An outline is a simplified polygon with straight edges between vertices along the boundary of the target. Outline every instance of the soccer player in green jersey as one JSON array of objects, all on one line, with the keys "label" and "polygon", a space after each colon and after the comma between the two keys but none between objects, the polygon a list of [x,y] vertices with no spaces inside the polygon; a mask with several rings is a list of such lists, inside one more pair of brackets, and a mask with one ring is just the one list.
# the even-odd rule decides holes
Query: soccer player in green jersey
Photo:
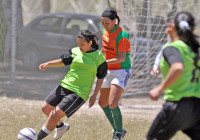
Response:
[{"label": "soccer player in green jersey", "polygon": [[147,140],[167,140],[171,138],[176,132],[180,130],[193,140],[200,140],[200,78],[200,59],[199,52],[200,46],[197,40],[197,36],[193,33],[195,26],[195,19],[190,13],[186,12],[180,12],[176,15],[173,23],[167,23],[168,28],[166,29],[166,33],[170,36],[171,43],[167,44],[163,49],[163,55],[161,59],[160,66],[161,72],[163,76],[162,82],[156,87],[152,89],[149,93],[152,100],[158,100],[158,99],[164,91],[164,98],[166,101],[164,104],[162,109],[153,122],[147,135]]},{"label": "soccer player in green jersey", "polygon": [[[98,50],[97,37],[88,30],[83,30],[78,34],[77,39],[78,47],[73,48],[72,50],[62,55],[60,59],[55,60],[44,63],[39,66],[39,69],[45,71],[49,67],[60,67],[66,65],[70,65],[70,70],[64,78],[60,82],[58,86],[49,94],[44,103],[42,107],[43,113],[49,117],[46,122],[43,126],[38,135],[38,140],[42,140],[44,138],[49,134],[56,128],[56,132],[53,139],[58,139],[62,137],[62,136],[70,127],[68,123],[63,123],[60,119],[66,116],[69,118],[74,113],[86,102],[89,97],[90,92],[96,76],[97,76],[97,81],[93,96],[96,95],[99,91],[102,84],[103,80],[107,73],[107,64],[105,59],[102,53]],[[92,104],[96,101],[91,101]]]}]

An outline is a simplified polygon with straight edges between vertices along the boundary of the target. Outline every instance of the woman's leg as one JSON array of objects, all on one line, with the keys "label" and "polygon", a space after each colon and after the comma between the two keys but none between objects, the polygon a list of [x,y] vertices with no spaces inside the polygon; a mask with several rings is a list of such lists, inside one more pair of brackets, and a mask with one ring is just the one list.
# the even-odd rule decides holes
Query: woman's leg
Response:
[{"label": "woman's leg", "polygon": [[52,110],[49,114],[47,122],[45,124],[40,131],[38,135],[38,140],[42,140],[44,138],[54,130],[57,124],[60,120],[62,118],[67,115],[58,107],[56,107],[56,108]]},{"label": "woman's leg", "polygon": [[47,129],[51,131],[54,130],[54,129],[59,121],[60,121],[60,119],[66,116],[65,112],[64,112],[58,107],[57,106],[54,110],[53,109],[49,115],[47,122],[46,121],[45,125],[47,128]]},{"label": "woman's leg", "polygon": [[[50,105],[45,101],[42,106],[42,112],[48,117],[51,111],[55,109],[55,107]],[[59,121],[57,125],[58,126],[64,123],[60,120]]]},{"label": "woman's leg", "polygon": [[114,122],[115,127],[116,131],[117,132],[121,132],[123,133],[122,115],[119,107],[118,104],[122,94],[124,91],[124,89],[116,85],[111,85],[111,87],[109,99],[108,101],[111,111]]},{"label": "woman's leg", "polygon": [[104,108],[108,106],[108,101],[110,92],[110,88],[101,88],[100,91],[99,97],[99,101],[98,102],[101,108]]},{"label": "woman's leg", "polygon": [[108,101],[110,92],[110,88],[101,88],[100,91],[99,100],[98,102],[100,106],[104,112],[111,125],[113,128],[114,132],[116,131],[113,118],[112,115],[111,110],[108,104]]}]

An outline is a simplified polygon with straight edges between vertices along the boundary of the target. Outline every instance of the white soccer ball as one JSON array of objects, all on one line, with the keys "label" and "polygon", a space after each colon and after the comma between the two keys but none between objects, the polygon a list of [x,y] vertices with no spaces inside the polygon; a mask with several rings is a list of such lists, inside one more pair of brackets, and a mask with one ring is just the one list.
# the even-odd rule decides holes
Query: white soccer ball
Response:
[{"label": "white soccer ball", "polygon": [[18,140],[37,140],[37,135],[35,131],[36,130],[34,130],[31,128],[23,128],[23,130],[22,128],[18,134]]}]

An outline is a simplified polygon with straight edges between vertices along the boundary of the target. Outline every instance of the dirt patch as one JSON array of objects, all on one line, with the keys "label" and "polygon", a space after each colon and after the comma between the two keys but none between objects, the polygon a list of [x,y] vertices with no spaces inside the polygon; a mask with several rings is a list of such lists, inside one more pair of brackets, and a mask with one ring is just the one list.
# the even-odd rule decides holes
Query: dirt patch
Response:
[{"label": "dirt patch", "polygon": [[[138,119],[142,118],[146,119],[150,119],[154,118],[161,108],[164,101],[161,99],[156,102],[151,100],[147,98],[133,98],[129,99],[122,99],[121,102],[122,104],[120,105],[121,111],[124,117],[133,118],[138,118]],[[3,108],[9,108],[9,106],[12,106],[18,104],[22,104],[28,106],[37,106],[39,110],[40,109],[43,103],[43,101],[33,100],[28,100],[17,98],[11,98],[4,96],[6,97],[0,97],[0,107]],[[88,112],[88,114],[103,114],[103,113],[102,109],[98,106],[97,101],[96,103],[92,108],[88,108],[88,102],[86,102],[77,113],[83,113]]]}]

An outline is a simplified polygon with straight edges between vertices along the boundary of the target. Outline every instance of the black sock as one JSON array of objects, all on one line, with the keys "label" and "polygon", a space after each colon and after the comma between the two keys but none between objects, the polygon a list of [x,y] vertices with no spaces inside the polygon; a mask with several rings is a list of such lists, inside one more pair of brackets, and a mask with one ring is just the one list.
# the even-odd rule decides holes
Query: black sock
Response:
[{"label": "black sock", "polygon": [[56,125],[56,129],[57,128],[63,127],[64,123],[63,122],[59,125]]},{"label": "black sock", "polygon": [[38,140],[41,140],[47,136],[49,134],[46,133],[41,129],[38,135]]}]

